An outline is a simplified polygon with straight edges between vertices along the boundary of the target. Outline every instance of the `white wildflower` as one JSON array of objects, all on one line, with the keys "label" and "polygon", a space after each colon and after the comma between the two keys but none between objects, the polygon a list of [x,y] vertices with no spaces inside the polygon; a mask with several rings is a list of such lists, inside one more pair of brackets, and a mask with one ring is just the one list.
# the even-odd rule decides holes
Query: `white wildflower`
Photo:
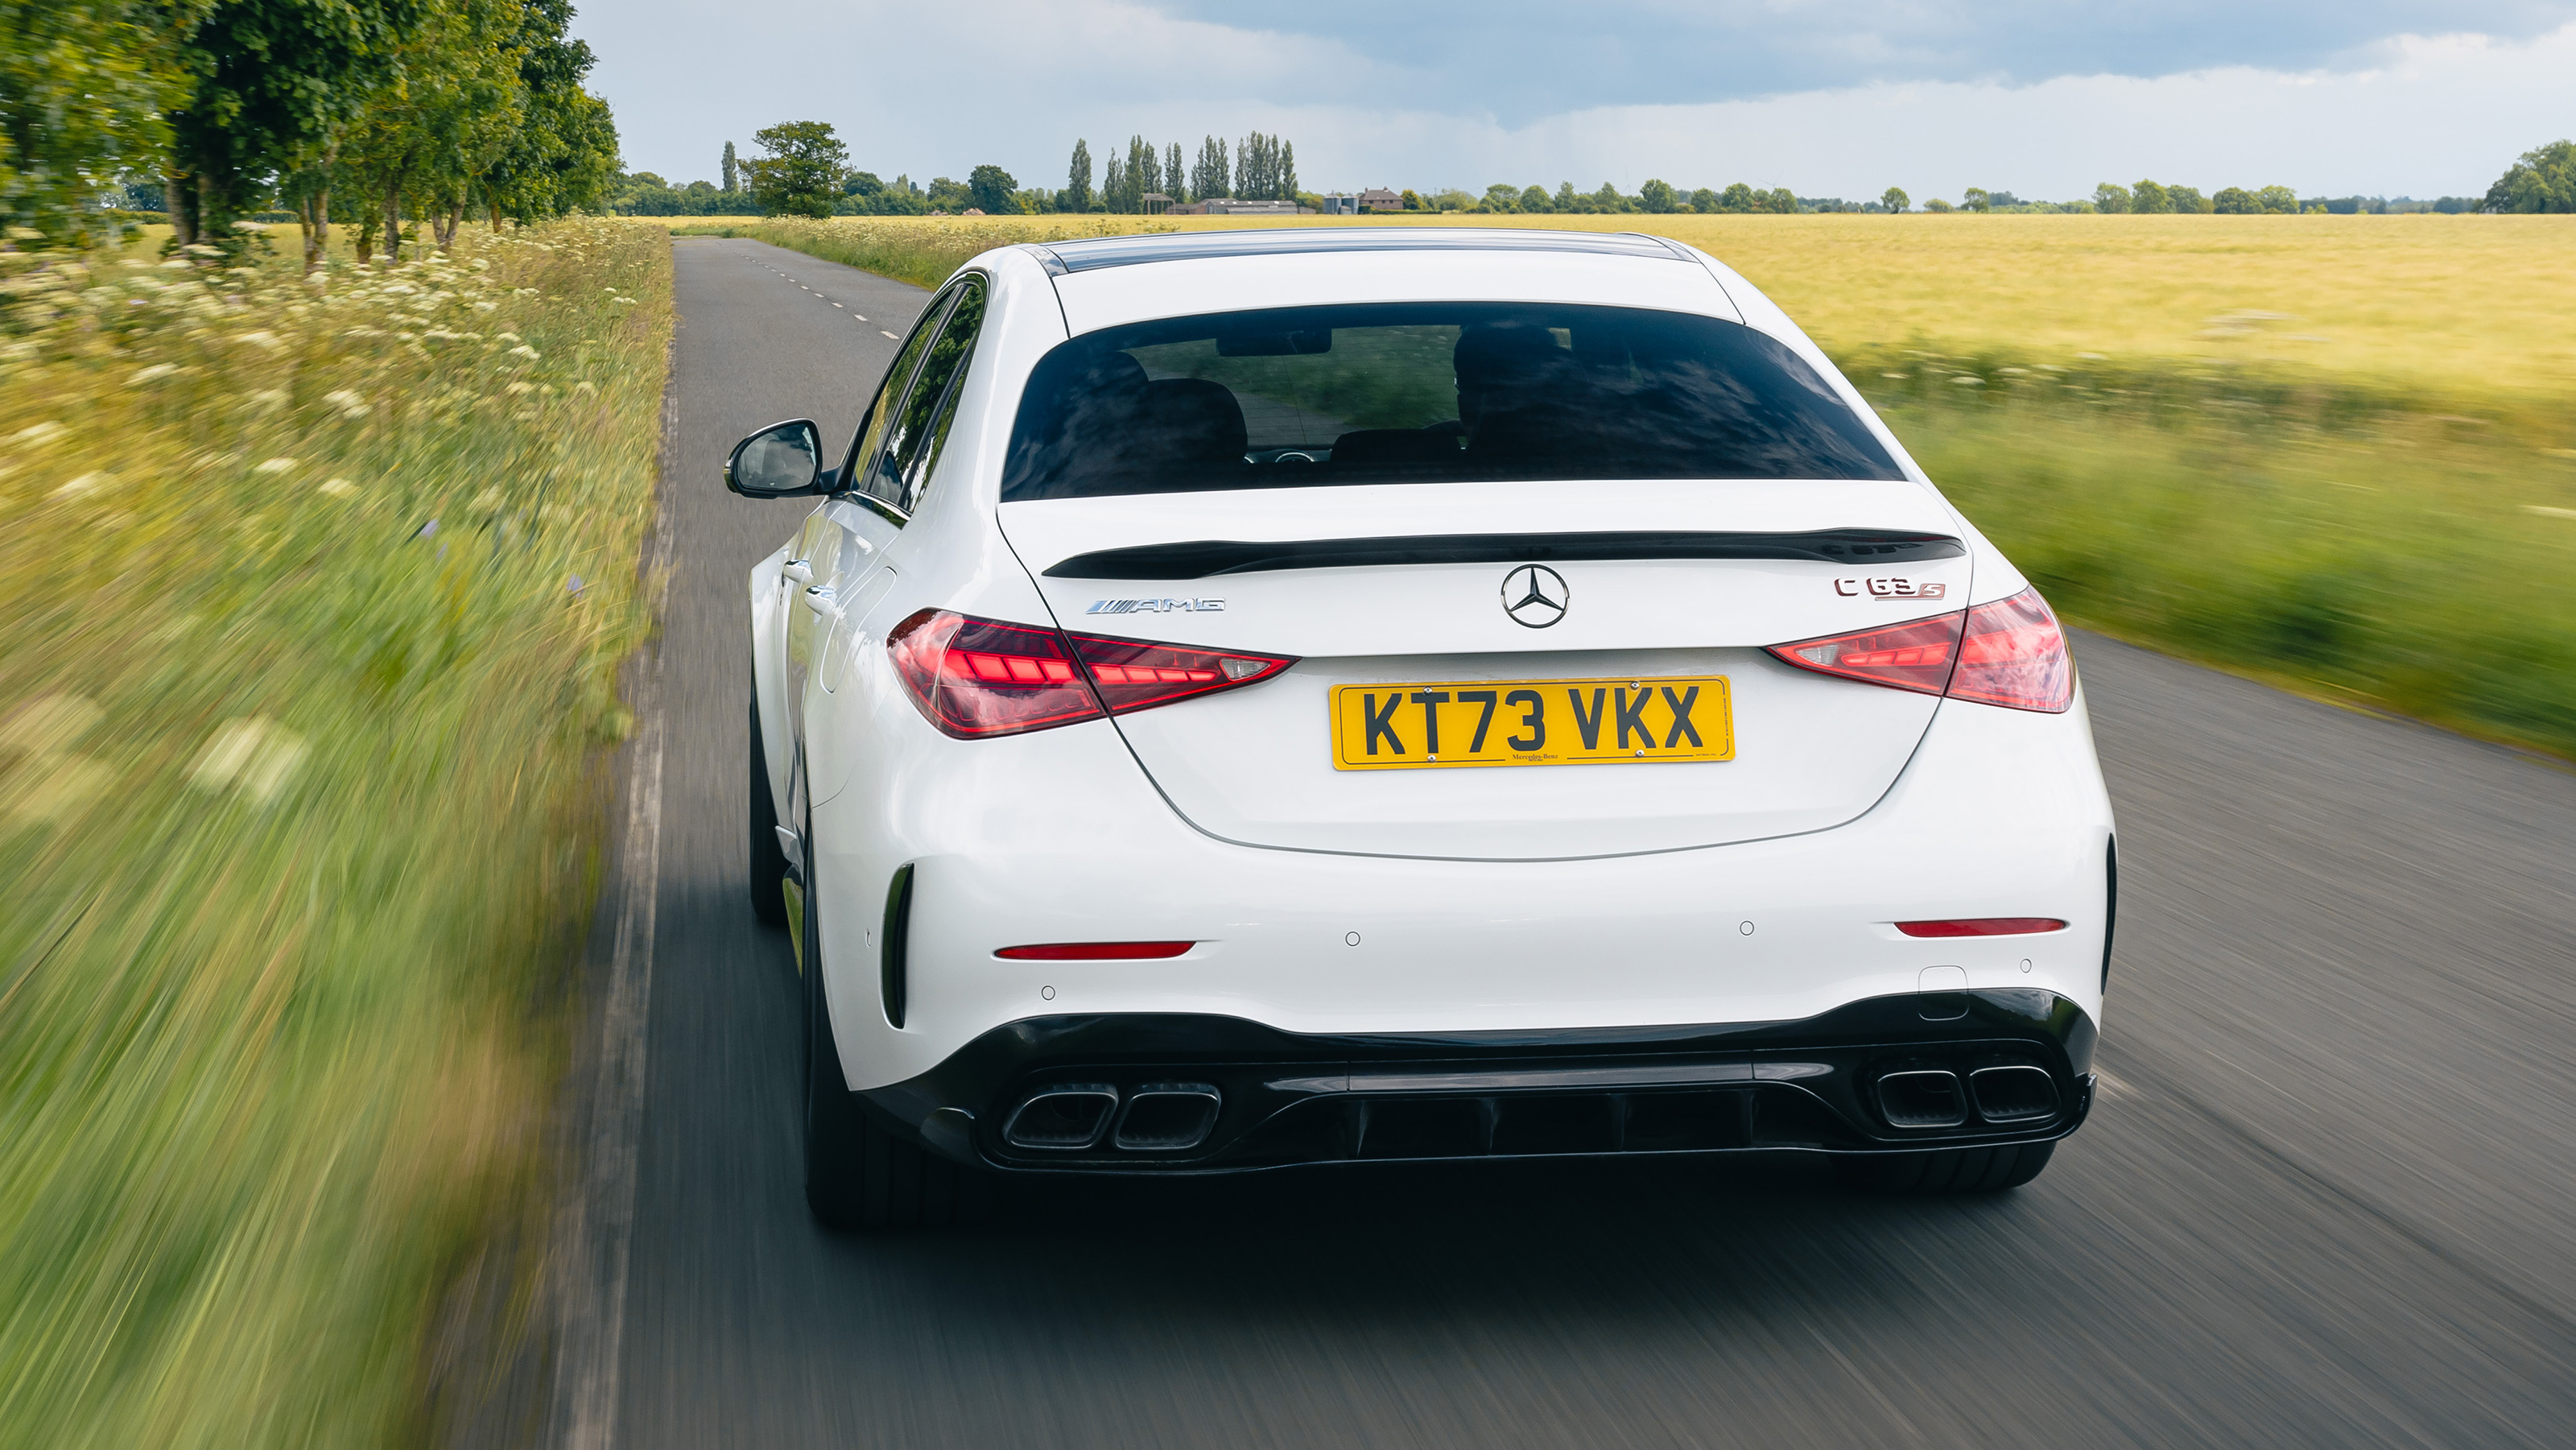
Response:
[{"label": "white wildflower", "polygon": [[163,363],[145,367],[135,372],[129,379],[129,385],[137,385],[171,375],[179,370],[176,364]]},{"label": "white wildflower", "polygon": [[328,405],[339,410],[347,417],[354,419],[366,416],[371,410],[372,405],[354,390],[340,389],[325,395],[323,401]]},{"label": "white wildflower", "polygon": [[523,381],[513,381],[506,386],[505,392],[511,395],[522,395],[534,391],[533,385]]},{"label": "white wildflower", "polygon": [[217,790],[233,785],[262,804],[273,797],[308,751],[301,737],[263,717],[238,717],[224,722],[190,770],[190,782],[202,789]]},{"label": "white wildflower", "polygon": [[114,476],[104,471],[91,471],[78,476],[54,490],[51,496],[57,499],[68,499],[80,497],[115,482]]},{"label": "white wildflower", "polygon": [[598,390],[595,384],[589,381],[585,380],[574,385],[573,391],[586,395],[596,396]]},{"label": "white wildflower", "polygon": [[273,332],[261,330],[237,335],[233,340],[244,344],[256,346],[265,350],[272,350],[280,345],[279,340]]},{"label": "white wildflower", "polygon": [[63,434],[67,429],[57,421],[48,420],[34,424],[19,431],[8,440],[13,445],[35,446],[44,444]]},{"label": "white wildflower", "polygon": [[471,304],[474,310],[482,312],[489,312],[497,310],[498,304],[489,301],[477,300]]},{"label": "white wildflower", "polygon": [[541,354],[533,347],[522,344],[508,350],[511,356],[523,356],[533,361],[540,359]]},{"label": "white wildflower", "polygon": [[260,390],[247,396],[244,401],[257,411],[269,412],[285,406],[289,400],[288,395],[284,390],[272,388]]},{"label": "white wildflower", "polygon": [[93,702],[78,694],[55,694],[41,697],[24,707],[0,726],[0,751],[34,754],[49,754],[61,752],[100,721],[104,712]]},{"label": "white wildflower", "polygon": [[273,457],[263,461],[255,466],[251,472],[263,475],[285,473],[297,467],[298,460],[286,457]]},{"label": "white wildflower", "polygon": [[514,332],[503,331],[495,335],[497,340],[515,343],[523,341],[522,336]]},{"label": "white wildflower", "polygon": [[317,486],[319,491],[328,496],[345,499],[356,496],[358,488],[346,478],[334,477]]}]

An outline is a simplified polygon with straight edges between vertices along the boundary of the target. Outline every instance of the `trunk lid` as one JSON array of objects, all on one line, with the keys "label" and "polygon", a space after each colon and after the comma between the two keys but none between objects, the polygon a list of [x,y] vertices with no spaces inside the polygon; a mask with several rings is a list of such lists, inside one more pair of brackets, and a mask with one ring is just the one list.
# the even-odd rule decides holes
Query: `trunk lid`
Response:
[{"label": "trunk lid", "polygon": [[[1116,717],[1116,726],[1172,808],[1209,835],[1253,845],[1364,854],[1500,860],[1591,856],[1699,847],[1825,829],[1865,812],[1895,780],[1932,718],[1936,697],[1825,677],[1781,664],[1762,647],[1953,611],[1968,603],[1970,561],[1954,518],[1931,490],[1909,481],[1447,483],[1149,494],[1002,503],[999,523],[1063,628],[1076,633],[1299,656],[1292,670],[1254,686]],[[1593,725],[1623,684],[1648,697],[1672,678],[1710,679],[1697,723],[1710,726],[1723,689],[1734,758],[1676,760],[1654,739],[1611,763],[1337,769],[1337,686],[1363,687],[1372,709],[1393,709],[1386,685],[1533,687],[1566,701],[1549,728],[1570,746],[1589,697]],[[1560,579],[1523,618],[1561,616],[1535,629],[1506,612],[1505,576],[1534,561]],[[1446,716],[1452,742],[1473,720]]]}]

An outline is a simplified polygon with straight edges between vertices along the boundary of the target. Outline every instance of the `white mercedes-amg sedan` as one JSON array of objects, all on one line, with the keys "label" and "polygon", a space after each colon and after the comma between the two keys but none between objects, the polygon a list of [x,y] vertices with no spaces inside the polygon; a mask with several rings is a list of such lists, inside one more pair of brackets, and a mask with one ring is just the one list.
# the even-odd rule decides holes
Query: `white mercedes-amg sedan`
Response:
[{"label": "white mercedes-amg sedan", "polygon": [[806,1193],[826,1224],[866,1227],[944,1220],[1000,1174],[1205,1174],[1384,1160],[1808,1151],[1883,1189],[1978,1192],[2027,1183],[2088,1112],[2117,890],[2113,822],[2065,639],[2041,595],[1936,489],[1850,383],[1773,303],[1705,252],[1644,235],[1342,227],[1155,235],[1000,248],[970,261],[929,302],[836,465],[812,422],[784,422],[742,442],[726,467],[736,493],[820,500],[799,531],[750,575],[752,906],[791,929],[803,975]]}]

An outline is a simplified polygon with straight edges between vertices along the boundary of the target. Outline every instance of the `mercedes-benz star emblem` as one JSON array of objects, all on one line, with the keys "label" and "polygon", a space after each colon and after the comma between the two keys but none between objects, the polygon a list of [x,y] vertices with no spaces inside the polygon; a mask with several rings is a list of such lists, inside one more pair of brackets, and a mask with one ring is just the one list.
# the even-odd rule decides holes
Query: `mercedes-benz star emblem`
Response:
[{"label": "mercedes-benz star emblem", "polygon": [[1563,618],[1570,602],[1570,589],[1561,575],[1546,566],[1529,564],[1517,567],[1507,573],[1501,589],[1501,599],[1507,615],[1516,623],[1528,628],[1547,628]]}]

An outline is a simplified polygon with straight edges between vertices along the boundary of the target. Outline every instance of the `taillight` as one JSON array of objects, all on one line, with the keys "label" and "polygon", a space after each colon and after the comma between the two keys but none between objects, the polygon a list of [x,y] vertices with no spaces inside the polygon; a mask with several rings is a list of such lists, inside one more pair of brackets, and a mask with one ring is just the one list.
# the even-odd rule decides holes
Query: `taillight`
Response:
[{"label": "taillight", "polygon": [[1042,729],[1101,716],[1104,712],[1058,631],[974,619],[945,611],[923,610],[902,621],[888,636],[888,650],[898,674],[924,715],[943,732],[958,738],[979,738]]},{"label": "taillight", "polygon": [[1295,663],[1294,657],[1276,657],[1084,635],[1068,635],[1075,651],[1089,670],[1100,699],[1112,713],[1125,713],[1267,679]]},{"label": "taillight", "polygon": [[2064,637],[2050,610],[2034,588],[1969,610],[1958,666],[1947,690],[1950,697],[2057,714],[2071,707],[2074,677]]},{"label": "taillight", "polygon": [[1769,652],[1790,664],[1818,672],[1924,693],[1940,694],[1951,676],[1963,615],[1955,613],[1870,630],[1770,647]]},{"label": "taillight", "polygon": [[971,739],[1032,731],[1156,706],[1269,678],[1295,663],[1294,659],[1089,636],[1068,636],[1056,630],[979,619],[941,610],[921,610],[903,621],[888,636],[888,651],[899,677],[929,721],[952,737]]},{"label": "taillight", "polygon": [[2048,713],[2061,713],[2072,706],[2073,675],[2062,632],[2035,588],[1966,611],[1844,634],[1772,646],[1767,651],[1786,663],[1817,672],[1900,689]]},{"label": "taillight", "polygon": [[1920,938],[1956,938],[2049,933],[2065,929],[2068,923],[2061,919],[2026,917],[1932,920],[1895,922],[1897,929],[1906,936]]}]

